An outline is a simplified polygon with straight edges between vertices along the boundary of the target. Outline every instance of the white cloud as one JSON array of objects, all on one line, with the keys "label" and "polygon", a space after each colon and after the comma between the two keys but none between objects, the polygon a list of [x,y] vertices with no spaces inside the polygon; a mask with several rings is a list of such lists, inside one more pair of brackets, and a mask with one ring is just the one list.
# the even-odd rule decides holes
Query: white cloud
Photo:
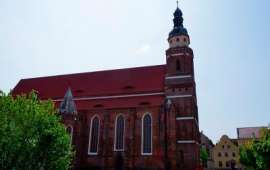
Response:
[{"label": "white cloud", "polygon": [[135,50],[135,53],[139,55],[147,54],[150,50],[151,48],[152,47],[148,44],[143,44],[142,46]]}]

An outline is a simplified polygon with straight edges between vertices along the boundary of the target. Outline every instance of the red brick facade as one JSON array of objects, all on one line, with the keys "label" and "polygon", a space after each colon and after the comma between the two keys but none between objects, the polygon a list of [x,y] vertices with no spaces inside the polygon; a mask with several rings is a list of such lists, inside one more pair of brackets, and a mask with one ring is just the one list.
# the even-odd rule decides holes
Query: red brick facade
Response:
[{"label": "red brick facade", "polygon": [[[163,65],[97,72],[55,76],[21,80],[14,89],[13,94],[27,93],[33,89],[37,91],[40,99],[51,99],[55,102],[55,106],[59,108],[60,104],[67,97],[63,98],[65,91],[70,88],[69,102],[73,102],[71,109],[76,110],[72,113],[62,112],[63,123],[67,126],[72,127],[72,142],[75,148],[76,154],[74,162],[74,169],[149,169],[196,170],[199,166],[199,135],[198,112],[197,104],[193,62],[193,52],[189,46],[189,38],[185,29],[176,25],[181,23],[182,12],[181,14],[178,8],[175,13],[175,26],[169,37],[170,48],[166,52],[167,63]],[[125,124],[123,137],[124,139],[124,151],[115,151],[114,147],[115,143],[115,126],[116,116],[120,114],[123,115]],[[94,116],[97,116],[99,121],[97,150],[97,154],[89,154],[89,146],[91,121]],[[152,152],[148,154],[142,154],[142,133],[151,133],[151,148]],[[151,117],[151,132],[143,131],[143,117],[147,112]]]}]

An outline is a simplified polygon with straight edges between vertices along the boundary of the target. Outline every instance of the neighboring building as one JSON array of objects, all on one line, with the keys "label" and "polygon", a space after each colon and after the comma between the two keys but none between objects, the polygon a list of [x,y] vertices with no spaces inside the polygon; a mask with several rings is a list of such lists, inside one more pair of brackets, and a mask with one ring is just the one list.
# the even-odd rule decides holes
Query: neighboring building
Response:
[{"label": "neighboring building", "polygon": [[37,91],[38,95],[41,100],[52,99],[62,116],[68,132],[71,134],[72,142],[75,146],[76,154],[74,169],[122,169],[126,168],[133,169],[169,169],[195,170],[199,165],[199,144],[200,138],[198,120],[198,112],[194,73],[193,54],[193,50],[189,47],[190,39],[187,31],[183,26],[183,19],[181,10],[178,7],[174,13],[174,28],[169,34],[168,40],[169,44],[169,48],[166,52],[166,64],[162,65],[94,72],[26,79],[21,80],[13,90],[13,95],[28,93],[33,89]]},{"label": "neighboring building", "polygon": [[[212,140],[210,140],[203,132],[199,133],[201,134],[201,147],[206,149],[206,150],[208,154],[208,160],[206,164],[206,168],[207,167],[211,168],[214,167],[213,156],[212,151],[215,145],[213,144]],[[205,165],[204,166],[205,168]]]},{"label": "neighboring building", "polygon": [[217,169],[226,169],[234,167],[236,168],[240,168],[242,167],[238,160],[239,150],[237,142],[238,141],[234,139],[230,139],[227,135],[223,135],[218,143],[217,143],[213,149],[213,153],[214,167]]},{"label": "neighboring building", "polygon": [[241,145],[242,145],[253,139],[258,139],[260,138],[262,134],[262,130],[265,129],[267,129],[267,127],[262,126],[260,127],[247,127],[237,128],[237,136],[238,144]]}]

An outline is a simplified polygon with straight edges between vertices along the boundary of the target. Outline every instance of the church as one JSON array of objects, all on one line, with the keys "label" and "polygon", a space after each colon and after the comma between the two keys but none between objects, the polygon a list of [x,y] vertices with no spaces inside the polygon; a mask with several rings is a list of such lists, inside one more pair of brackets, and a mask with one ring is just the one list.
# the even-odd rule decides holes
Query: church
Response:
[{"label": "church", "polygon": [[190,47],[190,38],[187,30],[183,25],[182,11],[178,7],[175,11],[173,20],[174,26],[168,37],[168,41],[169,47],[166,51],[166,63],[162,65],[146,66],[141,67],[61,75],[26,79],[21,79],[13,90],[12,94],[16,95],[28,93],[35,89],[40,100],[44,100],[51,99],[54,103],[70,136],[76,153],[73,163],[73,169],[104,169],[108,170],[117,169],[122,170],[126,169],[135,170],[196,170],[199,166],[200,162],[199,157],[200,139],[198,113],[196,91],[196,86],[194,74],[193,51]]}]

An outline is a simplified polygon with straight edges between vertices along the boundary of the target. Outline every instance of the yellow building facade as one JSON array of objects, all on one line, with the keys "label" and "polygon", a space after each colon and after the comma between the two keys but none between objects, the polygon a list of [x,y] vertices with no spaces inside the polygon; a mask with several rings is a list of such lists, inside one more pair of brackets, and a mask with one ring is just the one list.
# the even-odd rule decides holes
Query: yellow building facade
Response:
[{"label": "yellow building facade", "polygon": [[223,135],[220,140],[213,149],[212,151],[214,163],[214,168],[220,169],[233,168],[231,167],[240,168],[242,167],[238,160],[239,158],[239,148],[236,140],[232,139],[230,139],[227,135]]}]

